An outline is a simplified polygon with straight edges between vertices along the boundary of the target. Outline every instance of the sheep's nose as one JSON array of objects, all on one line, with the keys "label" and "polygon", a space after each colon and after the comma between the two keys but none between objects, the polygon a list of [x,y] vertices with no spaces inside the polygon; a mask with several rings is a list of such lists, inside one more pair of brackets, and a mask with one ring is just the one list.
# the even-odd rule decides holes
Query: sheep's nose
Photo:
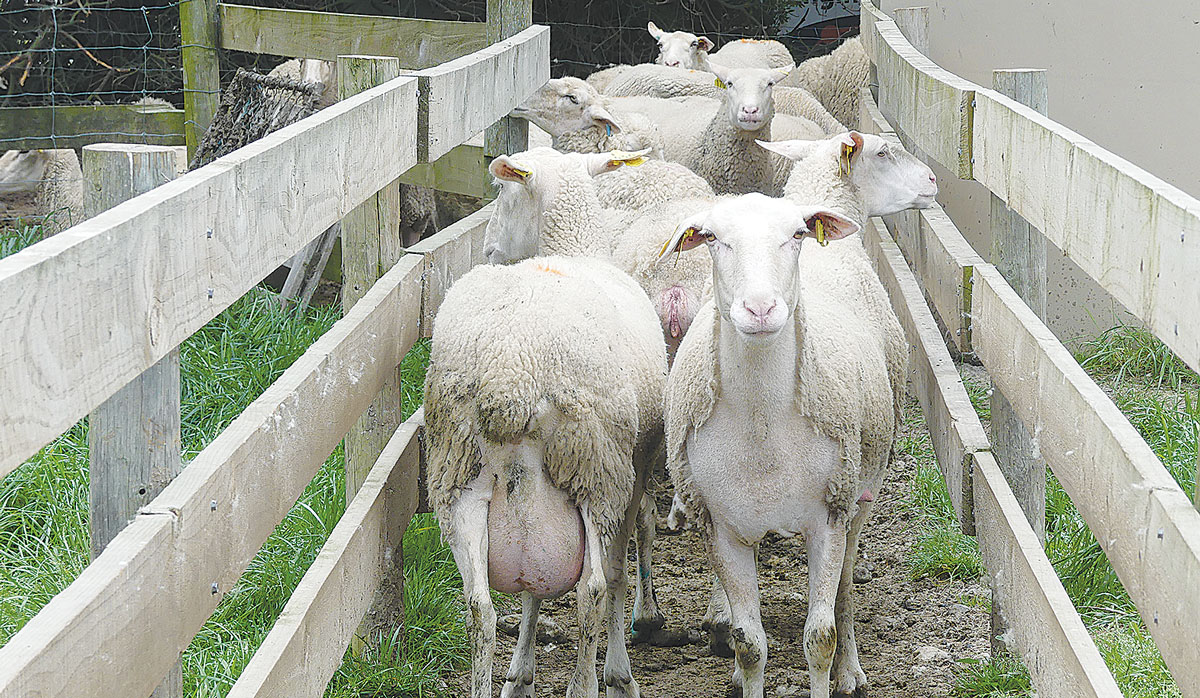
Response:
[{"label": "sheep's nose", "polygon": [[769,301],[762,301],[753,303],[744,301],[743,305],[746,310],[757,319],[761,321],[767,317],[777,304],[776,300],[773,299]]},{"label": "sheep's nose", "polygon": [[929,176],[929,180],[932,184],[936,185],[937,183],[937,179],[936,175],[931,173]]},{"label": "sheep's nose", "polygon": [[759,106],[743,106],[741,108],[742,112],[749,115],[753,115],[759,112]]},{"label": "sheep's nose", "polygon": [[665,65],[669,67],[678,67],[680,63],[680,61],[676,60],[672,61],[666,61]]}]

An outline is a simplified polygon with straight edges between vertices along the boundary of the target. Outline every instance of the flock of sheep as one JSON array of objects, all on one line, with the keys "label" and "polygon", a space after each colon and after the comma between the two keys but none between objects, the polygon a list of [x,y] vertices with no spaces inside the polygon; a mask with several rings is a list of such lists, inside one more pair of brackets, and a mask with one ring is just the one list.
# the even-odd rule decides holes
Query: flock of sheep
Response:
[{"label": "flock of sheep", "polygon": [[505,698],[533,695],[536,623],[540,602],[576,588],[581,639],[567,696],[598,696],[596,663],[601,625],[608,637],[602,678],[609,698],[639,696],[625,643],[626,551],[632,537],[639,555],[632,623],[634,639],[652,641],[666,622],[654,598],[651,557],[656,511],[646,491],[656,463],[665,459],[677,496],[669,521],[692,520],[704,533],[715,578],[707,619],[714,647],[734,655],[733,686],[747,698],[763,697],[767,643],[760,616],[756,563],[757,543],[769,532],[805,536],[810,588],[804,643],[813,697],[865,695],[867,681],[855,648],[852,581],[859,534],[883,481],[899,421],[909,346],[856,233],[868,217],[930,206],[938,188],[929,167],[878,137],[849,130],[870,65],[857,39],[795,68],[781,43],[742,39],[716,50],[706,37],[648,26],[659,47],[658,63],[612,67],[587,78],[554,78],[514,112],[549,133],[552,145],[499,157],[489,167],[501,189],[485,235],[488,262],[464,275],[449,291],[435,321],[425,392],[429,497],[463,578],[472,647],[471,696],[491,698],[496,619],[489,588],[520,594],[523,610],[517,645],[500,694]]}]

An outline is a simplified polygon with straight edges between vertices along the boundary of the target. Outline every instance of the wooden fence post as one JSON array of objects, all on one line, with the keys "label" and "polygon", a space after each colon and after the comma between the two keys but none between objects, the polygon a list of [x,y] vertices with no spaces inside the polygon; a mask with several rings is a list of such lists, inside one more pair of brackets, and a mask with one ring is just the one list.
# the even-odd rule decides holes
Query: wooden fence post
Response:
[{"label": "wooden fence post", "polygon": [[[151,501],[181,471],[179,348],[175,348],[94,410],[89,417],[88,441],[90,470],[89,493],[91,558],[95,559],[108,543],[134,518],[139,508]],[[89,218],[176,177],[177,155],[174,147],[127,144],[98,144],[83,146],[84,201],[85,215]],[[181,665],[177,662],[152,695],[156,698],[177,698],[182,695]]]},{"label": "wooden fence post", "polygon": [[210,125],[219,105],[219,57],[218,0],[184,0],[180,5],[181,49],[184,78],[184,104],[185,118],[184,129],[189,161],[195,154],[200,141]]},{"label": "wooden fence post", "polygon": [[897,26],[905,37],[913,47],[923,54],[928,56],[928,40],[929,8],[924,6],[916,7],[898,8],[894,10],[893,16]]},{"label": "wooden fence post", "polygon": [[[532,25],[532,0],[487,0],[487,40],[490,45],[510,37]],[[489,157],[523,151],[528,148],[528,122],[522,119],[505,117],[486,130],[484,155]]]},{"label": "wooden fence post", "polygon": [[[399,234],[399,180],[395,180],[350,212],[341,222],[342,256],[342,284],[341,293],[343,312],[347,312],[364,296],[374,283],[396,263],[403,254]],[[400,400],[400,373],[396,366],[374,400],[345,437],[345,480],[347,505],[352,500],[390,438],[401,423]],[[398,549],[393,557],[394,570],[385,574],[385,583],[358,631],[353,646],[357,649],[378,630],[390,631],[394,627],[403,628],[402,571],[401,553]],[[339,56],[337,60],[339,99],[344,99],[400,76],[400,59],[388,57]]]},{"label": "wooden fence post", "polygon": [[[992,445],[997,461],[1040,542],[1045,544],[1045,507],[1046,465],[1038,456],[1037,446],[1001,391],[993,389],[991,400]],[[992,262],[1024,302],[1044,321],[1046,316],[1046,242],[1042,234],[993,194],[991,200]],[[993,86],[997,91],[1043,114],[1047,113],[1048,92],[1045,71],[1040,69],[994,70]],[[992,651],[1005,648],[1001,636],[1005,630],[1000,610],[993,599],[992,614]]]}]

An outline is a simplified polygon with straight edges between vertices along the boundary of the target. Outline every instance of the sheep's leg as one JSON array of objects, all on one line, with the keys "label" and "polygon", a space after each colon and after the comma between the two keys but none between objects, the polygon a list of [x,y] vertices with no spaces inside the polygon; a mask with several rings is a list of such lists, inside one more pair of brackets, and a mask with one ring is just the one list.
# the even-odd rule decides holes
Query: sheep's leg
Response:
[{"label": "sheep's leg", "polygon": [[665,625],[665,619],[658,605],[654,589],[652,573],[652,549],[655,538],[656,514],[653,498],[648,494],[641,496],[641,505],[638,509],[636,545],[637,568],[636,591],[633,611],[632,634],[634,642],[653,642],[652,636]]},{"label": "sheep's leg", "polygon": [[464,594],[469,609],[468,628],[472,649],[471,698],[492,698],[492,671],[495,649],[496,615],[489,590],[488,569],[488,494],[477,488],[467,487],[450,509],[449,543],[464,584]]},{"label": "sheep's leg", "polygon": [[601,546],[598,531],[586,504],[581,510],[585,533],[585,558],[581,576],[576,588],[577,594],[577,607],[580,635],[576,667],[568,685],[566,698],[598,698],[598,682],[596,668],[600,622],[604,607],[607,588],[605,569],[607,556]]},{"label": "sheep's leg", "polygon": [[710,556],[728,600],[731,617],[730,635],[735,652],[734,687],[740,687],[743,698],[764,698],[764,669],[767,657],[766,635],[761,622],[759,592],[757,578],[755,547],[742,542],[730,531],[716,524],[710,545]]},{"label": "sheep's leg", "polygon": [[734,657],[734,652],[730,641],[731,613],[728,598],[718,576],[713,574],[709,606],[702,624],[702,629],[710,633],[709,642],[710,650],[713,655],[730,658]]},{"label": "sheep's leg", "polygon": [[835,696],[865,697],[867,689],[867,678],[859,661],[854,632],[853,570],[858,556],[858,541],[872,506],[871,502],[864,501],[859,503],[859,510],[853,519],[847,536],[844,560],[842,567],[835,608],[837,635],[840,640],[833,660],[833,687]]},{"label": "sheep's leg", "polygon": [[687,519],[686,508],[677,492],[673,497],[670,511],[666,521],[667,527],[671,532],[679,533],[683,531],[687,525]]},{"label": "sheep's leg", "polygon": [[532,698],[534,694],[534,681],[535,675],[537,622],[541,601],[528,592],[522,592],[521,596],[522,604],[522,614],[517,643],[501,694],[501,698]]},{"label": "sheep's leg", "polygon": [[830,525],[816,531],[808,538],[809,608],[804,630],[804,649],[809,668],[811,698],[830,698],[830,670],[838,643],[838,630],[835,622],[834,605],[846,557],[847,533],[843,520],[837,520]]},{"label": "sheep's leg", "polygon": [[627,570],[626,553],[630,536],[645,509],[643,505],[649,498],[640,496],[644,493],[635,489],[633,500],[627,510],[620,529],[609,547],[606,565],[608,588],[608,614],[606,654],[603,675],[607,698],[640,698],[639,686],[633,678],[625,638],[625,603],[627,584]]}]

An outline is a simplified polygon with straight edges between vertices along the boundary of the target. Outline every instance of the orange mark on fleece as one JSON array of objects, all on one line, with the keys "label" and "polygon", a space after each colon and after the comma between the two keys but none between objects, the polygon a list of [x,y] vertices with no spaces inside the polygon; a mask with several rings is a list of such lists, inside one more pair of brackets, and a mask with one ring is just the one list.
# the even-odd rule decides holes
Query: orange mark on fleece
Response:
[{"label": "orange mark on fleece", "polygon": [[539,264],[536,268],[540,271],[554,274],[565,277],[564,273],[545,264]]}]

